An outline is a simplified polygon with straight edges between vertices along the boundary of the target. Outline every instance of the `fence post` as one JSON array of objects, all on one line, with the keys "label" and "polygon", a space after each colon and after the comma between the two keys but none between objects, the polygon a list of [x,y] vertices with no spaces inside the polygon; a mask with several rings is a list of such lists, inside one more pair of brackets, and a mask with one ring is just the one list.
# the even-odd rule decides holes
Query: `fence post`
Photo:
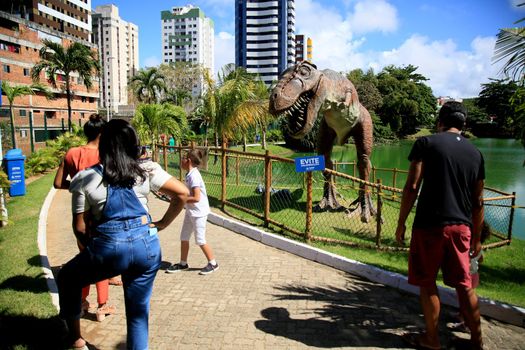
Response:
[{"label": "fence post", "polygon": [[222,168],[222,184],[221,201],[222,209],[223,211],[225,207],[226,195],[226,169],[227,165],[226,158],[226,144],[224,141],[222,144],[222,154],[221,158]]},{"label": "fence post", "polygon": [[381,238],[382,222],[381,224],[382,203],[383,199],[382,198],[382,190],[381,179],[377,179],[377,207],[376,228],[376,246],[379,248],[381,245]]},{"label": "fence post", "polygon": [[306,173],[306,184],[307,182],[306,191],[307,189],[306,198],[306,213],[305,236],[306,240],[308,243],[311,241],[312,227],[312,213],[313,209],[312,200],[312,185],[313,181],[312,180],[313,176],[311,170]]},{"label": "fence post", "polygon": [[34,138],[33,117],[33,111],[29,111],[29,115],[30,137],[30,142],[31,152],[32,154],[35,150]]},{"label": "fence post", "polygon": [[264,227],[268,227],[269,223],[270,213],[271,188],[272,180],[272,167],[270,155],[270,151],[266,150],[265,155],[265,181],[264,204]]},{"label": "fence post", "polygon": [[239,155],[236,155],[236,183],[237,187],[239,185],[240,169],[240,159]]},{"label": "fence post", "polygon": [[49,138],[49,135],[47,121],[47,116],[44,112],[44,126],[45,136],[45,140],[46,142]]},{"label": "fence post", "polygon": [[183,175],[182,162],[183,154],[182,156],[183,149],[182,145],[178,147],[179,153],[179,180],[182,181]]},{"label": "fence post", "polygon": [[508,238],[508,243],[506,244],[510,245],[510,242],[512,238],[513,219],[514,215],[515,206],[516,196],[516,192],[512,192],[513,198],[512,196],[511,206],[511,210],[508,229],[508,235],[507,240]]},{"label": "fence post", "polygon": [[168,170],[168,160],[167,156],[168,154],[167,149],[166,138],[164,138],[163,141],[163,156],[164,166],[166,173]]},{"label": "fence post", "polygon": [[393,178],[392,187],[396,188],[397,176],[397,170],[399,169],[395,168],[393,170]]}]

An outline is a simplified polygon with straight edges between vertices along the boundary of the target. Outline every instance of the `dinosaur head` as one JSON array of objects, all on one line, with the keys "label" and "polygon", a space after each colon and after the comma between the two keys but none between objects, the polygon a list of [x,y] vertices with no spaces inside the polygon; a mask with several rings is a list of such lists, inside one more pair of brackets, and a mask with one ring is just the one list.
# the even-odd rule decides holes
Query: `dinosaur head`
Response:
[{"label": "dinosaur head", "polygon": [[269,110],[272,115],[284,115],[288,120],[288,133],[295,138],[300,138],[307,134],[313,126],[323,102],[324,98],[318,95],[318,89],[323,77],[323,73],[315,68],[316,66],[306,61],[300,63],[285,70],[281,75],[277,84],[271,93],[270,97]]}]

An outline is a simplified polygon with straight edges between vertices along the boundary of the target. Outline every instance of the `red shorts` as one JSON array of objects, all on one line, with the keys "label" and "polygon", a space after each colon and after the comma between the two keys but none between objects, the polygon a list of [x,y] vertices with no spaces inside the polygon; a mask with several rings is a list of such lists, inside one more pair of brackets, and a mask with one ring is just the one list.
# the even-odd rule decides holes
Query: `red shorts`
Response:
[{"label": "red shorts", "polygon": [[437,227],[425,229],[421,229],[413,228],[410,246],[408,283],[425,287],[430,287],[434,285],[440,268],[442,270],[444,283],[449,286],[455,288],[458,286],[472,287],[471,275],[469,271],[470,261],[469,253],[471,232],[469,226],[465,225],[449,225],[442,227]]}]

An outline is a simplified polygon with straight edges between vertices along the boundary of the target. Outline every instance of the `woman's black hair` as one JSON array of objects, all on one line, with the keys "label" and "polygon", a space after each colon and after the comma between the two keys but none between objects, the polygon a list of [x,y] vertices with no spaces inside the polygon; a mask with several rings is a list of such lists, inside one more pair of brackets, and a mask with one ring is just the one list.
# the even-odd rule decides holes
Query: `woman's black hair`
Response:
[{"label": "woman's black hair", "polygon": [[146,177],[145,171],[140,166],[138,160],[140,153],[140,146],[139,139],[134,129],[127,121],[120,119],[111,119],[104,127],[102,131],[99,143],[99,157],[104,170],[104,179],[109,185],[124,187],[132,187],[136,182],[138,177],[144,181]]},{"label": "woman's black hair", "polygon": [[83,129],[84,133],[86,136],[88,140],[88,142],[95,140],[101,132],[103,127],[106,123],[106,121],[98,114],[91,114],[89,117],[89,121],[84,124]]}]

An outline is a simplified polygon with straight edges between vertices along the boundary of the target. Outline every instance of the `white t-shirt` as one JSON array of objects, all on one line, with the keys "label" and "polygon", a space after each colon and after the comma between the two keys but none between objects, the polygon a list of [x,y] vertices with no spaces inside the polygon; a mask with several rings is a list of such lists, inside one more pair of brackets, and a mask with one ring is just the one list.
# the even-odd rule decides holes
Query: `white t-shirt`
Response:
[{"label": "white t-shirt", "polygon": [[[89,168],[80,172],[72,179],[69,190],[72,194],[72,213],[91,212],[95,219],[100,219],[107,197],[107,186],[103,183],[101,175],[93,169]],[[148,202],[147,196],[151,190],[158,191],[172,176],[164,171],[158,163],[150,161],[142,162],[141,166],[146,172],[146,178],[144,182],[140,182],[135,185],[133,189],[144,208],[148,211],[147,201]]]},{"label": "white t-shirt", "polygon": [[191,189],[196,187],[200,188],[200,198],[199,202],[193,203],[186,203],[186,207],[187,213],[193,217],[200,217],[207,216],[210,212],[208,197],[206,192],[206,188],[203,180],[198,168],[195,167],[190,170],[186,176],[185,181],[186,185],[191,193]]}]

